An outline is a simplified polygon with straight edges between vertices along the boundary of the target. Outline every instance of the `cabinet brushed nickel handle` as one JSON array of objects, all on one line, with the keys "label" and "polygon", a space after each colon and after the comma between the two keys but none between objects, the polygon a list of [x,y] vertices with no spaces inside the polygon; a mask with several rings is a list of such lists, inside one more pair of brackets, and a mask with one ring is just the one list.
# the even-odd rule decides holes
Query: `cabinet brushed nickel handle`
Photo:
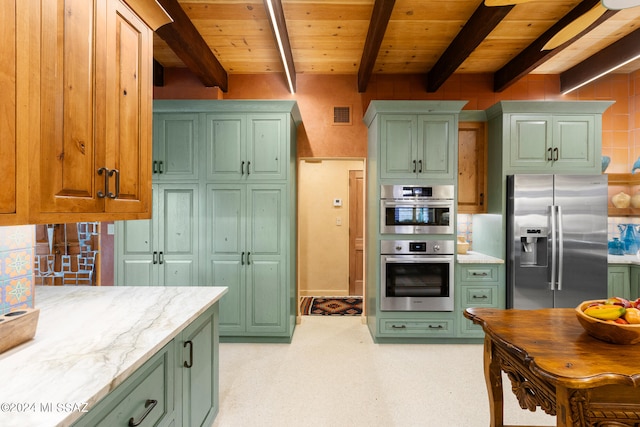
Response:
[{"label": "cabinet brushed nickel handle", "polygon": [[98,169],[97,174],[99,175],[103,175],[104,173],[104,186],[105,192],[99,191],[97,193],[97,197],[100,198],[105,198],[109,192],[109,169],[105,168],[106,167],[102,167]]},{"label": "cabinet brushed nickel handle", "polygon": [[418,161],[419,167],[419,168],[418,172],[421,173],[423,172],[422,164],[422,160],[420,160]]},{"label": "cabinet brushed nickel handle", "polygon": [[547,161],[552,161],[552,149],[551,147],[547,149],[548,153]]},{"label": "cabinet brushed nickel handle", "polygon": [[552,160],[557,161],[558,161],[559,157],[559,150],[556,146],[553,150],[554,152],[554,159]]},{"label": "cabinet brushed nickel handle", "polygon": [[141,425],[150,412],[155,408],[158,402],[157,400],[153,399],[147,399],[145,403],[145,411],[142,415],[139,421],[136,422],[134,418],[132,416],[129,420],[128,425],[130,427],[135,427]]},{"label": "cabinet brushed nickel handle", "polygon": [[112,169],[114,170],[110,170],[108,176],[110,177],[115,175],[115,184],[116,188],[115,193],[108,192],[107,195],[110,199],[115,199],[119,197],[120,176],[119,170],[117,169]]},{"label": "cabinet brushed nickel handle", "polygon": [[186,368],[191,368],[193,365],[193,342],[190,340],[183,342],[183,348],[187,347],[188,344],[189,346],[189,361],[184,361],[183,366]]},{"label": "cabinet brushed nickel handle", "polygon": [[413,160],[413,173],[415,173],[417,169],[416,166],[416,160]]},{"label": "cabinet brushed nickel handle", "polygon": [[153,264],[158,264],[158,255],[157,251],[154,251],[153,254]]}]

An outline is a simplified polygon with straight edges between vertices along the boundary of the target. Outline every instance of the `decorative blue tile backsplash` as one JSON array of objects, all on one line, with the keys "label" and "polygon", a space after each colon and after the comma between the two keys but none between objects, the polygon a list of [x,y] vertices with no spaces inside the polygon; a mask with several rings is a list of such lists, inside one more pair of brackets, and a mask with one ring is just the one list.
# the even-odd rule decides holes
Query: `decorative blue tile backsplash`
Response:
[{"label": "decorative blue tile backsplash", "polygon": [[34,225],[18,226],[0,227],[0,314],[4,314],[16,309],[34,306],[33,262],[34,242]]}]

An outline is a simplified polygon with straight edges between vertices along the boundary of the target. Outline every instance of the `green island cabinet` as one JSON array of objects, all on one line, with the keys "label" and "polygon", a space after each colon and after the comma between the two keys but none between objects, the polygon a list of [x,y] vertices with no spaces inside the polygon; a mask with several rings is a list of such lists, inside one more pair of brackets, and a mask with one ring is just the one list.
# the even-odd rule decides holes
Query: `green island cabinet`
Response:
[{"label": "green island cabinet", "polygon": [[202,314],[116,388],[96,404],[72,426],[77,427],[106,427],[130,425],[159,426],[211,426],[219,410],[218,370],[219,366],[218,359],[219,349],[217,336],[218,308],[216,303]]},{"label": "green island cabinet", "polygon": [[380,235],[380,184],[446,184],[457,185],[457,154],[458,116],[466,101],[371,101],[363,120],[368,127],[366,241],[367,309],[367,323],[373,339],[378,343],[393,342],[431,342],[446,341],[459,337],[457,323],[461,314],[457,308],[451,312],[382,311],[379,304],[381,279],[379,242],[384,239],[419,239],[419,236]]},{"label": "green island cabinet", "polygon": [[608,269],[608,297],[616,296],[628,299],[636,299],[640,297],[640,265],[630,264],[609,264]]},{"label": "green island cabinet", "polygon": [[296,135],[301,118],[296,101],[154,101],[153,171],[154,207],[151,221],[125,221],[116,223],[116,271],[117,285],[178,285],[225,286],[230,289],[220,302],[220,341],[240,341],[290,342],[295,327],[296,305]]}]

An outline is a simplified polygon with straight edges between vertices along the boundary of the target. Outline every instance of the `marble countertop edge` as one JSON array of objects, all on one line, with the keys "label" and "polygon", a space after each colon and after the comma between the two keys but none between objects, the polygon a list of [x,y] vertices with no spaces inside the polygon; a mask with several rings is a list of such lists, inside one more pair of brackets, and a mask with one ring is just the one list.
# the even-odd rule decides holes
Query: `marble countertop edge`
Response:
[{"label": "marble countertop edge", "polygon": [[473,251],[469,251],[465,254],[457,254],[457,263],[463,264],[467,263],[490,264],[503,264],[505,261],[499,258],[483,254],[478,252]]}]

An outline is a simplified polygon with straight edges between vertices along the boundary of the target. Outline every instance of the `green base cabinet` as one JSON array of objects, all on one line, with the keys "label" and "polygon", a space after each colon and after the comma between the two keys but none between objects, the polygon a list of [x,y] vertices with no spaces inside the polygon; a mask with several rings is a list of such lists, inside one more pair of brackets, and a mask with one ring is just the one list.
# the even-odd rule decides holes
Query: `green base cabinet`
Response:
[{"label": "green base cabinet", "polygon": [[504,308],[506,299],[504,281],[504,264],[456,264],[456,307],[459,314],[458,321],[459,328],[458,331],[459,336],[471,338],[483,338],[484,336],[481,326],[474,324],[469,320],[464,317],[463,313],[465,309],[472,307]]},{"label": "green base cabinet", "polygon": [[[630,273],[630,265],[609,265],[608,267],[608,293],[607,297],[611,297],[616,296],[628,299],[631,298]],[[637,279],[637,272],[636,274],[636,281]]]},{"label": "green base cabinet", "polygon": [[90,409],[88,413],[75,423],[73,427],[107,427],[132,425],[149,426],[211,426],[218,412],[219,406],[219,347],[217,335],[218,331],[218,307],[217,302],[202,314],[122,383]]}]

